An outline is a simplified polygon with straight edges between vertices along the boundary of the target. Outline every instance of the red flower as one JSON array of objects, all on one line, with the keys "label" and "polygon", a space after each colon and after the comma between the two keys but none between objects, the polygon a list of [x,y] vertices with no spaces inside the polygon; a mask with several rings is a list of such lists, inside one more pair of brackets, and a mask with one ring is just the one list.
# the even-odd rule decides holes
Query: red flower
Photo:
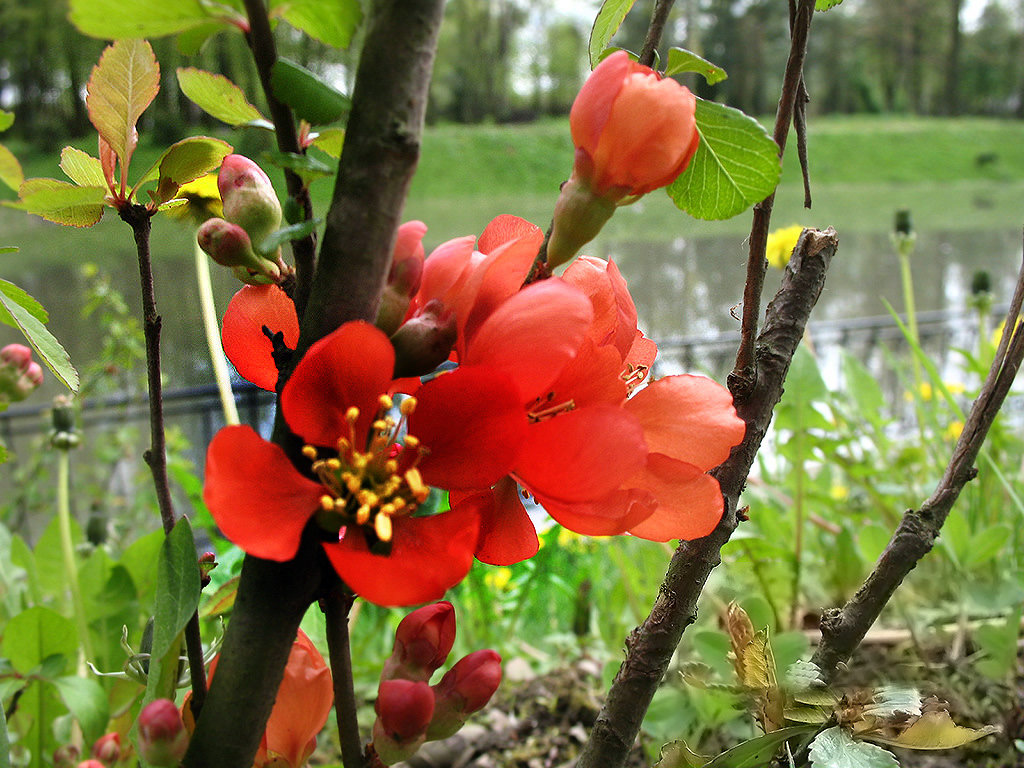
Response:
[{"label": "red flower", "polygon": [[631,60],[625,51],[619,51],[609,56],[596,67],[577,96],[570,114],[570,124],[574,144],[577,148],[573,176],[586,182],[597,194],[617,198],[641,195],[671,183],[686,167],[696,151],[699,141],[695,120],[696,99],[687,88]]},{"label": "red flower", "polygon": [[299,326],[294,304],[281,288],[275,285],[245,285],[232,298],[224,315],[222,327],[222,342],[225,353],[241,376],[260,387],[275,392],[278,376],[278,370],[272,357],[273,345],[271,338],[263,331],[264,327],[272,334],[281,333],[284,344],[290,348],[295,348],[299,334]]},{"label": "red flower", "polygon": [[303,450],[316,481],[296,471],[280,447],[264,440],[248,427],[228,427],[217,433],[208,450],[204,499],[225,535],[251,555],[282,561],[294,557],[307,521],[316,514],[318,525],[338,535],[323,547],[342,579],[358,594],[381,605],[410,605],[438,598],[468,572],[477,540],[482,496],[471,496],[446,513],[424,517],[413,516],[430,491],[428,486],[468,491],[485,489],[505,475],[517,459],[527,427],[515,385],[500,369],[469,366],[433,379],[401,403],[398,423],[390,414],[393,405],[388,395],[395,354],[386,336],[367,322],[350,322],[310,347],[281,393],[281,409],[291,429],[308,444]]},{"label": "red flower", "polygon": [[333,704],[333,685],[330,671],[324,659],[308,637],[300,630],[291,650],[280,687],[254,762],[254,768],[301,768],[316,748],[316,737],[324,726]]}]

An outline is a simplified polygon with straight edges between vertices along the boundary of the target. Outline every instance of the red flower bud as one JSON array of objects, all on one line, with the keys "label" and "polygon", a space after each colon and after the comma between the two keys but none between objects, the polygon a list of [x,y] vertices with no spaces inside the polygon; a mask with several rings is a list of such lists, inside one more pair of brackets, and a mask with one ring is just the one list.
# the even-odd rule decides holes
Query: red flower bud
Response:
[{"label": "red flower bud", "polygon": [[239,225],[220,218],[210,218],[200,226],[197,235],[199,247],[220,265],[245,270],[249,273],[264,277],[263,282],[278,282],[281,278],[280,266],[274,261],[255,254],[248,232]]},{"label": "red flower bud", "polygon": [[43,383],[43,373],[41,367],[32,358],[32,352],[30,348],[21,344],[10,344],[0,350],[0,403],[17,402],[23,400]]},{"label": "red flower bud", "polygon": [[409,221],[399,227],[398,233],[386,286],[382,295],[375,325],[389,335],[395,332],[406,315],[412,297],[418,289],[422,278],[425,257],[422,240],[427,228],[421,221]]},{"label": "red flower bud", "polygon": [[223,202],[224,218],[242,227],[248,233],[254,248],[258,249],[265,238],[280,227],[282,216],[282,209],[270,180],[266,173],[250,159],[238,154],[232,154],[224,158],[218,177],[218,187]]},{"label": "red flower bud", "polygon": [[174,703],[168,699],[157,699],[143,708],[138,719],[138,754],[148,763],[159,768],[171,768],[178,765],[187,750],[189,738],[180,713]]},{"label": "red flower bud", "polygon": [[375,708],[378,716],[373,729],[373,746],[381,760],[388,765],[411,756],[425,740],[427,729],[434,711],[434,692],[427,683],[405,680],[385,680],[380,685]]},{"label": "red flower bud", "polygon": [[396,631],[394,647],[391,656],[384,665],[382,680],[400,679],[427,682],[435,670],[444,664],[454,643],[456,628],[454,608],[448,601],[442,601],[434,604],[425,606],[410,613],[401,621]]},{"label": "red flower bud", "polygon": [[198,559],[198,563],[201,579],[201,586],[205,587],[211,582],[210,573],[218,566],[215,552],[204,552]]},{"label": "red flower bud", "polygon": [[391,337],[392,344],[395,350],[395,362],[394,377],[399,378],[409,376],[420,376],[431,372],[448,358],[457,338],[457,318],[454,312],[447,311],[440,300],[432,299],[413,317],[404,322]]},{"label": "red flower bud", "polygon": [[579,93],[570,113],[570,125],[577,152],[573,176],[587,180],[596,193],[617,199],[644,194],[672,182],[688,165],[700,142],[695,122],[696,99],[687,88],[631,60],[626,52],[620,51],[606,58],[593,72]]},{"label": "red flower bud", "polygon": [[55,750],[53,754],[53,758],[54,768],[74,768],[79,761],[80,751],[76,745],[72,744],[66,744]]},{"label": "red flower bud", "polygon": [[556,206],[553,229],[548,248],[548,266],[556,266],[566,262],[597,234],[613,212],[615,204],[623,204],[674,181],[687,167],[700,143],[695,121],[696,98],[687,88],[631,60],[624,50],[605,58],[591,74],[575,100],[570,115],[570,126],[576,151],[572,176],[563,189]]},{"label": "red flower bud", "polygon": [[434,688],[435,698],[434,714],[426,737],[431,740],[446,738],[454,734],[461,728],[468,716],[484,707],[496,691],[501,681],[501,657],[492,650],[480,650],[467,655],[454,665]]},{"label": "red flower bud", "polygon": [[115,763],[120,759],[121,751],[120,735],[116,732],[111,732],[102,736],[93,744],[92,751],[92,756],[106,765]]},{"label": "red flower bud", "polygon": [[106,768],[103,763],[95,759],[89,759],[78,763],[77,768]]}]

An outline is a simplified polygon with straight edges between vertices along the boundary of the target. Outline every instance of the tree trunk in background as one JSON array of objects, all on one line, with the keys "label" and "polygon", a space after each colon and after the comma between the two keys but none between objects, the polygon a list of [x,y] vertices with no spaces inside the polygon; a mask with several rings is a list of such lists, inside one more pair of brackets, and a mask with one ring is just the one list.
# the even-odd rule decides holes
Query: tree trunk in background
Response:
[{"label": "tree trunk in background", "polygon": [[957,115],[960,110],[959,87],[959,77],[961,61],[962,41],[962,29],[960,19],[963,4],[963,0],[950,0],[950,18],[948,55],[946,62],[945,85],[945,104],[942,112],[949,115]]}]

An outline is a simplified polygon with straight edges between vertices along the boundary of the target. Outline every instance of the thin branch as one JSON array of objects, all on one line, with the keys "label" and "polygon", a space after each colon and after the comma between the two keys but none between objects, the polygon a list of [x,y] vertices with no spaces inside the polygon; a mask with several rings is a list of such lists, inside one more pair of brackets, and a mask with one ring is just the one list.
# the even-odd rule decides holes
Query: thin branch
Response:
[{"label": "thin branch", "polygon": [[348,619],[354,597],[337,578],[321,602],[325,614],[327,635],[334,689],[336,719],[344,768],[365,768],[365,763],[356,715],[357,707],[353,684],[353,674]]},{"label": "thin branch", "polygon": [[1024,264],[1022,264],[1015,292],[1006,320],[1006,329],[985,382],[969,413],[948,465],[933,494],[919,509],[907,511],[873,570],[857,592],[842,609],[826,611],[821,622],[821,641],[812,659],[828,678],[833,676],[839,664],[849,659],[902,581],[931,549],[954,504],[965,486],[977,473],[974,463],[995,417],[1002,405],[1024,357],[1024,327],[1016,327],[1024,297]]},{"label": "thin branch", "polygon": [[[744,288],[740,345],[734,369],[729,376],[729,387],[739,401],[749,396],[756,378],[754,352],[754,347],[766,266],[765,252],[774,200],[774,192],[754,207],[753,221],[749,242],[746,282]],[[780,162],[784,152],[787,138],[801,90],[803,63],[806,55],[807,41],[815,4],[814,0],[798,0],[791,28],[791,48],[785,71],[783,86],[777,112],[773,137],[779,148]]]},{"label": "thin branch", "polygon": [[653,67],[656,54],[659,46],[671,11],[675,0],[656,0],[651,21],[648,27],[647,34],[639,55],[639,63],[649,67]]},{"label": "thin branch", "polygon": [[610,689],[608,696],[576,768],[621,768],[638,733],[645,713],[685,629],[696,620],[697,601],[711,572],[720,562],[720,551],[739,523],[736,511],[739,495],[771,420],[774,407],[780,399],[790,362],[802,338],[810,312],[824,285],[825,274],[839,243],[832,228],[824,231],[804,230],[784,275],[781,288],[767,309],[765,326],[756,343],[757,378],[750,397],[737,404],[737,412],[747,425],[744,440],[733,450],[728,460],[712,473],[719,482],[725,501],[725,515],[710,536],[690,542],[682,541],[673,556],[651,613],[626,641],[627,654]]},{"label": "thin branch", "polygon": [[[271,85],[271,70],[277,59],[276,47],[264,0],[243,0],[250,28],[245,38],[252,52],[275,131],[278,150],[285,153],[303,154],[304,150],[300,146],[292,109],[275,97]],[[292,242],[293,255],[296,269],[296,282],[293,297],[298,315],[302,316],[308,300],[315,263],[316,240],[314,233]],[[284,169],[288,195],[295,200],[302,211],[304,220],[313,219],[313,211],[308,189],[298,174],[289,169]]]},{"label": "thin branch", "polygon": [[[160,344],[161,319],[157,311],[150,247],[151,220],[155,212],[142,205],[129,203],[118,209],[119,217],[132,228],[138,258],[143,310],[143,324],[146,350],[151,442],[150,448],[143,455],[152,475],[163,529],[166,535],[173,529],[176,521],[168,479],[165,431],[163,408]],[[202,646],[197,614],[185,629],[185,639],[188,656],[202,658]],[[190,665],[193,692],[201,701],[206,689],[205,670],[201,663],[197,669]]]}]

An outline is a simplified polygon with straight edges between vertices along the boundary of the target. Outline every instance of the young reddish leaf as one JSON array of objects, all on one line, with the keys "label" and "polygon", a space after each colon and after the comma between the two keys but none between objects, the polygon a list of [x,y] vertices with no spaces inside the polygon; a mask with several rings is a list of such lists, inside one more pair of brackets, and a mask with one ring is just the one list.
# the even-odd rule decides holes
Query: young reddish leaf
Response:
[{"label": "young reddish leaf", "polygon": [[205,619],[218,616],[227,613],[234,605],[237,596],[239,577],[235,576],[226,582],[208,597],[200,611],[200,617]]},{"label": "young reddish leaf", "polygon": [[82,150],[67,146],[62,151],[61,155],[60,168],[77,185],[83,187],[96,187],[106,189],[107,183],[100,161]]},{"label": "young reddish leaf", "polygon": [[17,191],[24,180],[23,172],[19,162],[15,156],[4,146],[0,144],[0,181],[13,190]]},{"label": "young reddish leaf", "polygon": [[187,98],[215,118],[232,126],[239,126],[264,118],[257,108],[248,102],[243,91],[226,77],[195,68],[177,68],[176,73],[180,88]]},{"label": "young reddish leaf", "polygon": [[55,179],[39,178],[26,180],[19,189],[20,201],[4,203],[8,206],[25,211],[56,223],[79,227],[93,226],[102,216],[104,199],[106,190],[98,187],[80,187]]},{"label": "young reddish leaf", "polygon": [[107,141],[121,163],[123,184],[128,162],[137,142],[136,122],[155,97],[159,89],[159,67],[149,43],[144,40],[117,40],[105,49],[98,64],[94,67],[87,88],[87,103],[90,120],[102,138]]},{"label": "young reddish leaf", "polygon": [[106,185],[112,192],[114,188],[117,161],[117,157],[114,151],[110,145],[101,135],[98,140],[98,149],[102,172],[106,181]]}]

